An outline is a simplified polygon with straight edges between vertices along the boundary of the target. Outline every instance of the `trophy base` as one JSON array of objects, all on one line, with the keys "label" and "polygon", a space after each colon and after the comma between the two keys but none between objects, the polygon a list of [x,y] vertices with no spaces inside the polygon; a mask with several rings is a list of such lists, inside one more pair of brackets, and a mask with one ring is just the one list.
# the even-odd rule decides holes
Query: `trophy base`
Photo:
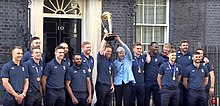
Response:
[{"label": "trophy base", "polygon": [[116,35],[110,35],[106,37],[105,40],[108,41],[115,40]]}]

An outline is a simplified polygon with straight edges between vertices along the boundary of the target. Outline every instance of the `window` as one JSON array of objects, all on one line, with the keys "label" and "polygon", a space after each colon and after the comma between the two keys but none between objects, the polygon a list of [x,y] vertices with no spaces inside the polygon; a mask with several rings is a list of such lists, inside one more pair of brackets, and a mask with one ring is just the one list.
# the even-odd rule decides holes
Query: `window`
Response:
[{"label": "window", "polygon": [[169,13],[169,0],[136,0],[137,5],[136,22],[136,41],[134,42],[140,42],[144,45],[144,49],[148,49],[146,47],[153,41],[157,41],[160,46],[160,50],[162,50],[162,45],[166,42],[168,42],[168,35]]},{"label": "window", "polygon": [[44,0],[44,6],[43,11],[44,13],[59,14],[70,14],[77,15],[81,15],[80,8],[79,4],[75,1],[77,0]]}]

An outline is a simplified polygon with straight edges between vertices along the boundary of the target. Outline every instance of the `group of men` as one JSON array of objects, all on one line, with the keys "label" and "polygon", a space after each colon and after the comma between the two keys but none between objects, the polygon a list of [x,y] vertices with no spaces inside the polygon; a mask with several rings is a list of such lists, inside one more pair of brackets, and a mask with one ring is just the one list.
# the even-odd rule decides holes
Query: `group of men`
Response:
[{"label": "group of men", "polygon": [[86,106],[91,105],[93,94],[95,89],[97,98],[96,106],[109,106],[112,100],[113,92],[115,92],[116,106],[136,106],[149,106],[150,102],[151,94],[153,94],[153,99],[155,106],[197,106],[208,106],[208,95],[214,93],[214,70],[207,57],[204,56],[204,51],[202,48],[198,48],[196,52],[190,53],[188,47],[188,41],[184,40],[179,43],[180,51],[176,51],[169,43],[166,43],[163,48],[163,52],[159,55],[157,42],[152,42],[150,45],[150,51],[142,54],[142,44],[137,42],[133,45],[133,53],[117,34],[115,38],[121,45],[116,50],[118,56],[113,62],[111,58],[112,52],[112,48],[105,39],[108,37],[108,31],[104,30],[105,34],[101,42],[101,46],[97,56],[97,79],[95,84],[93,84],[92,74],[94,70],[94,58],[90,55],[91,51],[91,46],[90,42],[86,41],[82,43],[82,53],[74,53],[72,60],[67,56],[68,52],[68,46],[66,43],[62,43],[55,48],[55,58],[46,64],[44,60],[46,58],[41,52],[39,37],[33,37],[30,42],[31,49],[23,55],[22,47],[16,46],[12,49],[12,60],[2,66],[2,70],[1,77],[5,91],[3,98],[3,106],[17,106],[21,105],[30,106],[40,106],[43,104],[46,106]]}]

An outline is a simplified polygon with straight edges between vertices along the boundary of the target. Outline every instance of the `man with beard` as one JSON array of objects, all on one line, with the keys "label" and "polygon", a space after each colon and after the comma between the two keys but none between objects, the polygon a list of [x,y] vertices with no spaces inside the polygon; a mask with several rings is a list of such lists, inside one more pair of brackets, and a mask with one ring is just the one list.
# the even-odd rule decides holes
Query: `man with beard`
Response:
[{"label": "man with beard", "polygon": [[64,42],[59,45],[62,46],[64,49],[64,56],[63,61],[66,62],[70,67],[72,63],[70,59],[69,58],[69,53],[68,55],[69,48],[67,43]]},{"label": "man with beard", "polygon": [[166,43],[163,45],[163,49],[161,54],[160,54],[163,58],[164,63],[165,62],[168,62],[169,60],[168,54],[171,48],[171,44],[170,43]]},{"label": "man with beard", "polygon": [[214,93],[214,87],[215,81],[214,68],[212,64],[210,62],[206,63],[205,60],[206,57],[204,55],[204,49],[202,48],[198,48],[197,47],[196,52],[200,53],[200,55],[202,59],[201,61],[202,65],[206,66],[208,70],[209,76],[208,75],[209,79],[208,77],[208,83],[205,90],[207,95],[206,106],[208,106],[209,95],[213,95]]},{"label": "man with beard", "polygon": [[[32,37],[30,41],[29,40],[30,45],[30,49],[37,46],[38,47],[40,47],[41,43],[40,38],[38,37]],[[30,60],[32,56],[31,55],[31,50],[26,52],[25,53],[22,58],[21,63],[25,63],[26,61]],[[40,64],[44,66],[45,64],[45,57],[42,53],[41,57],[42,55],[40,62]]]},{"label": "man with beard", "polygon": [[185,70],[185,73],[183,74],[184,80],[183,78],[183,83],[186,89],[188,89],[188,96],[187,94],[188,102],[189,106],[203,106],[207,105],[205,103],[207,98],[205,90],[205,87],[208,83],[208,71],[207,67],[201,64],[201,58],[199,53],[198,52],[194,52],[193,55],[192,60],[193,58],[193,64],[189,65]]},{"label": "man with beard", "polygon": [[[75,54],[73,58],[74,63],[71,67],[67,72],[66,77],[66,88],[71,99],[67,102],[70,102],[68,106],[87,106],[87,104],[91,103],[92,96],[91,87],[91,83],[89,75],[87,69],[85,69],[82,65],[82,58],[80,54]],[[88,89],[89,95],[87,92]]]},{"label": "man with beard", "polygon": [[64,55],[64,48],[61,46],[57,46],[55,49],[55,58],[48,63],[46,64],[42,78],[42,86],[45,98],[44,101],[46,106],[64,106],[65,104],[65,92],[64,88],[65,74],[68,69],[69,66],[63,61]]},{"label": "man with beard", "polygon": [[144,99],[143,95],[145,92],[144,75],[144,68],[145,62],[149,63],[150,61],[150,56],[151,55],[147,54],[148,55],[142,54],[142,46],[140,42],[138,42],[134,44],[133,50],[134,54],[133,52],[132,68],[133,74],[136,82],[137,83],[132,85],[131,100],[131,106],[135,106],[135,101],[137,101],[137,106],[144,106],[144,105],[145,97]]},{"label": "man with beard", "polygon": [[169,106],[178,106],[179,104],[179,93],[180,93],[178,85],[181,78],[181,66],[179,64],[175,63],[176,57],[176,51],[175,49],[171,49],[168,53],[169,60],[170,61],[166,62],[159,67],[159,73],[157,79],[161,92],[161,106],[168,106],[169,103]]},{"label": "man with beard", "polygon": [[150,101],[151,93],[151,91],[153,95],[153,99],[155,106],[161,106],[161,102],[160,104],[161,98],[159,86],[157,81],[157,77],[160,65],[163,64],[163,58],[159,55],[158,50],[159,47],[157,42],[151,42],[150,46],[150,50],[149,54],[151,58],[151,61],[148,63],[146,63],[145,68],[145,93],[146,99],[145,97],[146,102],[145,106],[149,106],[150,105]]},{"label": "man with beard", "polygon": [[112,100],[112,93],[114,92],[113,75],[113,67],[111,59],[110,60],[112,53],[112,48],[111,46],[106,44],[108,42],[104,39],[108,36],[108,32],[106,29],[104,30],[105,34],[102,40],[100,50],[97,57],[97,79],[95,87],[97,99],[97,101],[96,105],[99,106],[109,106]]},{"label": "man with beard", "polygon": [[25,102],[25,106],[41,106],[42,104],[42,95],[41,78],[43,70],[43,66],[40,63],[41,56],[41,52],[40,47],[36,46],[32,48],[31,51],[32,58],[26,62],[24,63],[26,64],[28,68],[29,78],[29,87],[26,95]]},{"label": "man with beard", "polygon": [[91,51],[91,46],[90,42],[86,41],[82,43],[82,51],[81,55],[82,59],[82,66],[88,70],[88,73],[90,78],[92,90],[92,98],[93,96],[94,90],[94,86],[92,76],[94,65],[94,58],[90,55]]},{"label": "man with beard", "polygon": [[190,50],[187,48],[189,48],[188,41],[186,40],[182,40],[179,45],[180,51],[178,51],[176,57],[177,55],[176,63],[177,63],[181,65],[181,69],[183,69],[182,74],[182,75],[179,86],[180,92],[180,97],[179,106],[188,106],[187,97],[187,89],[184,87],[183,82],[183,75],[185,72],[186,67],[192,64],[192,53],[188,51]]},{"label": "man with beard", "polygon": [[3,106],[22,106],[24,102],[24,98],[25,98],[29,83],[28,78],[28,70],[26,66],[22,62],[21,64],[21,60],[23,53],[22,48],[19,46],[15,46],[12,50],[12,60],[7,63],[3,65],[1,75],[2,82],[4,87],[6,91],[4,91],[3,100]]}]

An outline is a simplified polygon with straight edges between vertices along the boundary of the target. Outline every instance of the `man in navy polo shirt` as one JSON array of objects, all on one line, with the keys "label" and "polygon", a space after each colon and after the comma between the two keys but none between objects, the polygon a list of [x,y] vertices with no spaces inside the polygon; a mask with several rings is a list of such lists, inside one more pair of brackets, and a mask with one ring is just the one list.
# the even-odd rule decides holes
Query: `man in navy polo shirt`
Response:
[{"label": "man in navy polo shirt", "polygon": [[40,63],[41,56],[41,52],[40,47],[35,46],[35,47],[32,48],[31,51],[32,58],[26,62],[25,63],[28,69],[29,79],[29,87],[26,95],[25,102],[25,106],[41,106],[42,104],[42,95],[41,91],[42,93],[41,84],[41,78],[43,70],[43,66]]},{"label": "man in navy polo shirt", "polygon": [[145,77],[145,96],[146,96],[145,100],[146,104],[145,106],[149,106],[150,105],[150,101],[151,91],[153,94],[153,99],[155,106],[160,106],[161,104],[160,102],[161,98],[159,86],[157,82],[157,77],[159,70],[160,65],[164,64],[163,63],[163,58],[159,55],[158,50],[159,47],[157,42],[151,42],[150,46],[150,50],[149,54],[151,58],[151,61],[148,63],[146,63],[145,68],[145,73],[144,71]]},{"label": "man in navy polo shirt", "polygon": [[198,52],[194,52],[193,55],[192,60],[193,58],[193,64],[189,65],[185,70],[185,73],[183,74],[184,78],[183,83],[186,88],[187,90],[188,88],[188,95],[187,95],[189,106],[203,106],[207,105],[205,103],[207,98],[205,90],[205,87],[208,83],[208,71],[207,67],[201,64],[201,57],[199,53]]},{"label": "man in navy polo shirt", "polygon": [[213,65],[209,62],[207,62],[209,63],[205,62],[205,58],[206,58],[204,55],[204,49],[202,48],[198,48],[197,47],[196,52],[199,52],[201,57],[202,57],[201,63],[207,67],[209,74],[208,84],[207,85],[205,90],[207,95],[206,106],[208,106],[209,95],[213,95],[214,93],[214,88],[215,80],[214,69]]},{"label": "man in navy polo shirt", "polygon": [[145,60],[148,64],[150,61],[150,56],[151,55],[147,54],[148,55],[142,54],[142,47],[141,43],[138,42],[134,44],[133,50],[134,54],[133,52],[132,68],[133,74],[136,82],[137,83],[132,85],[131,100],[131,106],[135,106],[135,102],[137,99],[137,106],[144,106],[145,97],[142,95],[145,94],[145,90],[144,75],[144,68]]},{"label": "man in navy polo shirt", "polygon": [[94,90],[94,86],[92,76],[94,65],[94,58],[90,55],[91,53],[91,46],[90,42],[86,41],[82,43],[82,51],[81,55],[82,59],[82,66],[88,70],[88,73],[90,78],[92,90],[92,95],[93,97]]},{"label": "man in navy polo shirt", "polygon": [[[30,45],[30,49],[33,47],[38,46],[36,47],[40,47],[41,43],[40,38],[38,37],[32,37],[30,41],[29,40]],[[30,60],[32,56],[31,55],[31,51],[26,51],[28,52],[25,52],[22,58],[21,63],[25,63],[26,61]],[[45,65],[45,57],[42,53],[41,57],[42,55],[40,62],[41,65]]]},{"label": "man in navy polo shirt", "polygon": [[19,46],[15,46],[12,50],[12,60],[7,63],[3,65],[1,75],[2,82],[4,87],[6,91],[4,92],[3,101],[3,106],[22,106],[24,102],[24,99],[26,95],[27,89],[28,91],[28,83],[29,85],[28,77],[28,70],[26,66],[22,62],[21,64],[21,60],[23,53],[22,48]]},{"label": "man in navy polo shirt", "polygon": [[180,93],[180,97],[179,106],[187,106],[188,102],[187,104],[187,89],[184,87],[183,82],[183,75],[185,72],[184,68],[185,69],[188,66],[192,64],[192,54],[193,53],[189,52],[189,48],[188,41],[186,40],[182,40],[179,45],[180,51],[178,51],[176,57],[177,55],[176,63],[180,64],[181,65],[181,69],[183,69],[182,74],[181,80],[179,85]]},{"label": "man in navy polo shirt", "polygon": [[69,53],[68,55],[69,49],[69,47],[67,43],[64,42],[59,45],[62,46],[64,49],[64,56],[63,61],[66,62],[70,67],[72,64],[72,63],[70,59],[69,58]]},{"label": "man in navy polo shirt", "polygon": [[[82,58],[80,54],[75,54],[73,58],[74,62],[74,63],[68,71],[66,75],[66,88],[71,99],[69,99],[70,105],[68,106],[86,106],[91,103],[92,96],[91,87],[91,83],[89,75],[87,69],[82,66]],[[88,95],[87,91],[88,89],[89,93]]]},{"label": "man in navy polo shirt", "polygon": [[55,58],[48,63],[46,64],[42,78],[42,86],[45,96],[45,105],[48,106],[64,106],[65,104],[65,92],[64,88],[65,74],[69,67],[67,63],[63,61],[64,55],[64,48],[61,46],[57,46],[55,49]]},{"label": "man in navy polo shirt", "polygon": [[161,106],[168,106],[169,103],[169,106],[178,106],[179,104],[179,93],[180,93],[178,85],[181,78],[181,66],[179,64],[175,63],[176,57],[176,51],[175,49],[171,49],[168,53],[169,61],[162,64],[159,69],[159,73],[157,79],[161,92]]},{"label": "man in navy polo shirt", "polygon": [[110,45],[106,45],[107,41],[105,41],[105,39],[108,35],[108,31],[106,29],[104,30],[105,34],[103,38],[101,43],[101,47],[97,57],[97,79],[95,87],[97,99],[97,103],[95,104],[98,106],[109,106],[111,102],[112,96],[113,91],[114,93],[113,75],[113,67],[112,62],[110,58],[111,58],[112,51],[112,47]]},{"label": "man in navy polo shirt", "polygon": [[170,43],[166,43],[163,45],[163,49],[161,54],[160,54],[163,58],[164,63],[165,62],[168,62],[169,61],[168,54],[171,48],[171,44]]}]

